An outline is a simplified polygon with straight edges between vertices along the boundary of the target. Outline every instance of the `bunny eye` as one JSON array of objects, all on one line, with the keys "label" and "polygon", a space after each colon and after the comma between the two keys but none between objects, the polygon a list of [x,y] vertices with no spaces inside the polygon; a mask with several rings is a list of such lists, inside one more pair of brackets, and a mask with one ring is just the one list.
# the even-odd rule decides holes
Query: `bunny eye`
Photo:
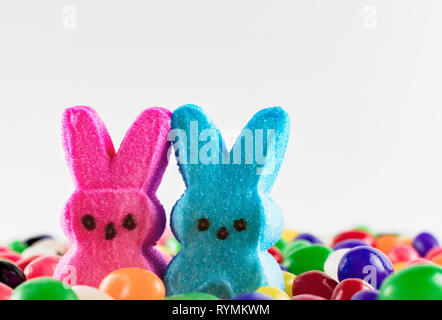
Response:
[{"label": "bunny eye", "polygon": [[91,231],[95,229],[96,227],[96,223],[95,219],[92,215],[88,214],[86,215],[84,215],[81,219],[81,221],[83,225],[87,230]]},{"label": "bunny eye", "polygon": [[199,231],[204,231],[208,230],[210,226],[210,222],[209,219],[205,218],[202,218],[198,220],[198,224],[197,227]]},{"label": "bunny eye", "polygon": [[234,223],[234,228],[239,232],[245,231],[247,228],[247,224],[245,219],[241,219],[239,220],[235,220]]},{"label": "bunny eye", "polygon": [[133,214],[128,214],[124,219],[122,224],[124,228],[131,231],[132,230],[136,228],[137,224],[135,218]]}]

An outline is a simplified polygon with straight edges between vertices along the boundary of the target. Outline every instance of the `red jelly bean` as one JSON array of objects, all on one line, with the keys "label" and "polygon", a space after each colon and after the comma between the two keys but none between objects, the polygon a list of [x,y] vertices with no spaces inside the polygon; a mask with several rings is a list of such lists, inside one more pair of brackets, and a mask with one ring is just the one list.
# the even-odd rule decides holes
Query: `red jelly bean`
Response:
[{"label": "red jelly bean", "polygon": [[56,267],[61,258],[60,256],[42,256],[35,259],[27,265],[24,271],[27,280],[39,277],[52,277]]},{"label": "red jelly bean", "polygon": [[324,298],[319,296],[308,294],[302,294],[292,297],[292,300],[299,300],[297,301],[304,300],[328,300]]},{"label": "red jelly bean", "polygon": [[0,300],[8,300],[10,297],[13,291],[13,289],[3,283],[0,282]]},{"label": "red jelly bean", "polygon": [[297,296],[299,295],[306,294],[318,296],[328,300],[330,299],[333,293],[335,288],[338,284],[336,281],[323,272],[314,270],[303,273],[299,275],[295,278],[293,283],[292,290],[293,296]]},{"label": "red jelly bean", "polygon": [[0,259],[6,259],[15,263],[16,262],[21,259],[21,255],[17,253],[9,251],[10,252],[4,252],[0,253]]},{"label": "red jelly bean", "polygon": [[393,264],[395,264],[399,262],[406,262],[417,259],[421,256],[419,254],[413,247],[406,245],[399,244],[401,245],[396,245],[396,246],[389,250],[387,255]]},{"label": "red jelly bean", "polygon": [[366,232],[358,230],[350,230],[352,231],[347,231],[339,234],[334,238],[332,246],[333,247],[337,244],[345,240],[353,239],[356,240],[360,240],[364,241],[371,246],[374,246],[375,240],[375,238],[370,234]]},{"label": "red jelly bean", "polygon": [[440,254],[442,254],[442,247],[436,247],[431,249],[430,249],[426,255],[425,258],[429,260],[430,260]]},{"label": "red jelly bean", "polygon": [[36,255],[28,258],[18,260],[16,263],[17,266],[23,271],[29,263],[30,263],[34,260],[39,257],[41,257],[41,255]]},{"label": "red jelly bean", "polygon": [[277,247],[273,247],[268,250],[268,251],[275,259],[280,265],[283,261],[283,256],[279,249]]},{"label": "red jelly bean", "polygon": [[335,289],[331,298],[331,300],[351,300],[352,296],[359,291],[368,289],[370,290],[374,290],[374,289],[370,284],[360,279],[350,278],[342,281],[337,285]]},{"label": "red jelly bean", "polygon": [[0,246],[0,253],[7,253],[12,251],[9,249],[10,248]]}]

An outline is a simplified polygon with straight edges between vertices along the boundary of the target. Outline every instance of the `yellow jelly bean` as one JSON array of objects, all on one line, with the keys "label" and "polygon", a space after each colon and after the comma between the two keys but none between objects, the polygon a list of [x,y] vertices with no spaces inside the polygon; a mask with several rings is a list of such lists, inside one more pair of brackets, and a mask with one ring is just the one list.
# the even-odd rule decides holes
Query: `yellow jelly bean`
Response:
[{"label": "yellow jelly bean", "polygon": [[290,300],[290,297],[283,291],[277,288],[273,287],[265,286],[267,287],[262,287],[257,290],[256,292],[257,292],[269,295],[270,296],[276,300]]},{"label": "yellow jelly bean", "polygon": [[296,276],[293,274],[289,272],[283,272],[285,285],[285,291],[289,297],[292,297],[293,295],[292,293],[293,283]]},{"label": "yellow jelly bean", "polygon": [[405,262],[399,262],[393,265],[394,269],[395,273],[396,272],[404,268],[407,264],[406,260]]},{"label": "yellow jelly bean", "polygon": [[282,238],[287,241],[291,242],[291,241],[300,233],[294,230],[284,229],[281,238]]}]

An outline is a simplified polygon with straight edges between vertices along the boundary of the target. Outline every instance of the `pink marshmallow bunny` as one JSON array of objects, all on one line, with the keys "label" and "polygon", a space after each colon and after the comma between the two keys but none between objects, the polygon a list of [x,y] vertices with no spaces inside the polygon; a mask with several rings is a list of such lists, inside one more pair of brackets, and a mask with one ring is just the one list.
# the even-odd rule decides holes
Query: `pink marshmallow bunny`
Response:
[{"label": "pink marshmallow bunny", "polygon": [[149,270],[162,277],[166,264],[162,256],[154,247],[164,230],[166,221],[165,212],[155,194],[167,165],[167,153],[169,146],[167,136],[170,129],[170,111],[160,108],[151,108],[144,111],[136,120],[126,135],[117,154],[105,126],[95,111],[89,107],[79,106],[65,110],[63,118],[63,137],[67,160],[76,185],[76,190],[66,205],[61,221],[63,230],[71,242],[71,246],[56,268],[54,278],[72,285],[86,285],[98,287],[102,279],[112,271],[128,267],[135,267]]}]

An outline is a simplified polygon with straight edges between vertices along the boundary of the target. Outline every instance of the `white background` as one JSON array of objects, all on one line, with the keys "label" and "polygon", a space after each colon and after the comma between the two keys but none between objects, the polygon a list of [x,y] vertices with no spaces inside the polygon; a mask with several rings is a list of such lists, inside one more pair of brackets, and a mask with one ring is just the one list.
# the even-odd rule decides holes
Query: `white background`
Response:
[{"label": "white background", "polygon": [[[60,236],[59,215],[73,188],[61,145],[60,121],[64,108],[76,105],[93,106],[103,118],[117,147],[134,118],[146,107],[163,106],[172,110],[186,103],[198,104],[206,110],[220,127],[227,132],[238,131],[259,108],[277,105],[284,107],[292,118],[293,129],[286,159],[272,195],[285,213],[285,226],[325,236],[363,222],[376,231],[398,231],[412,235],[425,229],[442,235],[442,63],[442,1],[397,0],[209,1],[1,1],[0,5],[0,184],[1,204],[0,237],[2,241],[46,231]],[[174,160],[169,166],[158,194],[168,213],[184,189]]]}]

